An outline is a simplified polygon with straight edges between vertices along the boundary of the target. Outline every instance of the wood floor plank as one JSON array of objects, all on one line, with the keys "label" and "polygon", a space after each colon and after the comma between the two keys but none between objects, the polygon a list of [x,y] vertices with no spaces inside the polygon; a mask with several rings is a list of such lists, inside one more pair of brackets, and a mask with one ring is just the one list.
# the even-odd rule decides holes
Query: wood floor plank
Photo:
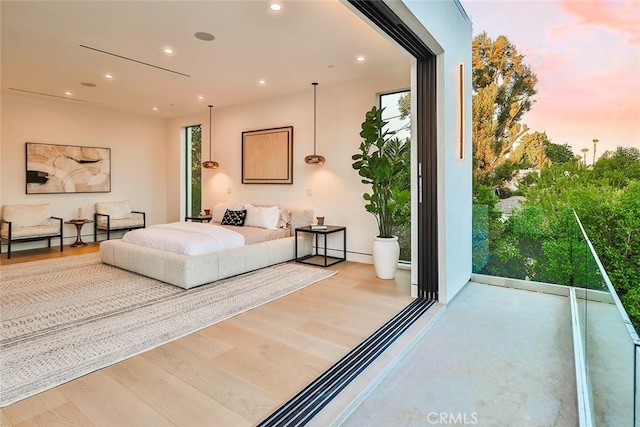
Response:
[{"label": "wood floor plank", "polygon": [[267,415],[277,404],[280,400],[271,393],[243,379],[233,375],[177,345],[170,343],[150,351],[141,356],[191,385],[232,411],[250,421],[255,422]]},{"label": "wood floor plank", "polygon": [[276,323],[272,322],[272,318],[263,316],[263,312],[250,312],[243,316],[237,316],[229,320],[230,324],[236,325],[255,333],[259,333],[266,337],[287,345],[302,349],[308,352],[329,360],[335,360],[339,358],[347,352],[349,348],[302,332],[296,329],[291,329]]},{"label": "wood floor plank", "polygon": [[212,337],[207,334],[205,329],[189,335],[188,335],[173,342],[178,345],[196,354],[203,359],[210,360],[234,348],[233,346]]},{"label": "wood floor plank", "polygon": [[66,426],[87,427],[91,427],[95,426],[76,406],[69,402],[53,408],[41,413],[18,424],[15,424],[14,427],[30,427],[53,426]]},{"label": "wood floor plank", "polygon": [[362,334],[356,333],[342,327],[329,324],[325,322],[313,320],[309,320],[302,325],[296,328],[298,330],[302,332],[334,343],[335,344],[344,346],[350,349],[361,342],[367,337]]},{"label": "wood floor plank", "polygon": [[[285,401],[324,371],[323,365],[317,364],[307,365],[305,369],[300,369],[298,365],[288,365],[284,363],[277,364],[272,360],[266,360],[255,353],[247,354],[246,350],[236,349],[217,357],[214,361],[216,366],[239,378],[243,378],[248,382],[269,390],[272,394],[278,397],[281,402]],[[324,366],[328,366],[332,362],[325,362]]]},{"label": "wood floor plank", "polygon": [[310,297],[301,294],[292,296],[292,298],[282,299],[272,302],[275,306],[295,313],[306,314],[307,318],[332,325],[346,330],[350,330],[360,335],[366,334],[370,331],[375,330],[377,326],[381,325],[380,317],[356,308],[350,308],[346,311],[342,305],[323,302],[318,301]]},{"label": "wood floor plank", "polygon": [[92,423],[98,426],[150,425],[157,426],[172,426],[171,422],[154,409],[147,405],[133,393],[106,374],[103,369],[65,384],[59,387],[62,392]]},{"label": "wood floor plank", "polygon": [[14,424],[10,421],[5,412],[4,409],[0,408],[0,427],[14,427]]},{"label": "wood floor plank", "polygon": [[18,424],[34,416],[34,414],[39,414],[69,402],[69,401],[59,389],[55,388],[35,395],[29,398],[20,401],[3,409],[7,416],[12,422],[14,424]]},{"label": "wood floor plank", "polygon": [[105,369],[106,373],[126,388],[159,412],[177,426],[201,426],[214,425],[235,426],[250,425],[249,421],[243,418],[192,386],[143,358],[132,358]]}]

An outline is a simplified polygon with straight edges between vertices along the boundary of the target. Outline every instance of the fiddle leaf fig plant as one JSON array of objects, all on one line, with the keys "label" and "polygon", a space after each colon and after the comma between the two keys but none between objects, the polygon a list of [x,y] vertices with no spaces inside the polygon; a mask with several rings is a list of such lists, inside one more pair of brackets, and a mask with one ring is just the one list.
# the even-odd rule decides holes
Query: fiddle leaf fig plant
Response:
[{"label": "fiddle leaf fig plant", "polygon": [[363,139],[359,147],[360,152],[352,156],[353,162],[352,166],[362,178],[361,183],[371,185],[371,192],[363,194],[366,211],[372,213],[377,220],[379,237],[384,238],[393,237],[392,228],[395,222],[395,218],[401,207],[409,201],[410,191],[402,186],[399,177],[405,169],[409,167],[408,158],[409,145],[398,138],[394,137],[395,133],[384,129],[388,122],[382,119],[384,108],[380,109],[375,106],[366,113],[365,120],[362,124],[360,135]]}]

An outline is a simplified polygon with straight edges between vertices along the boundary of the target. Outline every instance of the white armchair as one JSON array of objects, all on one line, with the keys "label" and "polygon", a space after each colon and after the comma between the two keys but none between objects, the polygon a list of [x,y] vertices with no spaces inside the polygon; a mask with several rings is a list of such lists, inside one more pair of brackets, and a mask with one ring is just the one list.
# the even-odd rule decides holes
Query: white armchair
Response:
[{"label": "white armchair", "polygon": [[51,247],[51,238],[60,238],[60,251],[63,252],[63,222],[62,218],[51,216],[51,209],[49,204],[17,204],[13,205],[3,205],[2,208],[0,222],[0,240],[7,241],[8,260],[11,258],[11,253],[12,243],[34,241],[48,239],[48,247]]},{"label": "white armchair", "polygon": [[97,234],[99,229],[107,232],[107,240],[110,240],[111,231],[120,230],[131,230],[141,228],[145,228],[146,224],[146,216],[145,212],[137,211],[132,211],[130,207],[129,201],[112,201],[110,202],[96,202],[95,206],[94,221],[95,225],[94,230],[94,241],[97,241]]}]

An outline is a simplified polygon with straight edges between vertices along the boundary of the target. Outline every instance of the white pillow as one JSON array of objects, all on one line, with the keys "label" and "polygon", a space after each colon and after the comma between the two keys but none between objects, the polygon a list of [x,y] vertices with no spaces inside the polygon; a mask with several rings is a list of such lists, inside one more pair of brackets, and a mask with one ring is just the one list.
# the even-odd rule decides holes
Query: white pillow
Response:
[{"label": "white pillow", "polygon": [[277,226],[279,228],[287,229],[290,228],[291,217],[291,213],[288,209],[284,208],[280,208],[279,211],[279,218]]},{"label": "white pillow", "polygon": [[247,205],[246,208],[247,212],[244,226],[250,226],[268,229],[276,230],[277,228],[280,215],[280,211],[277,206],[265,207],[255,207],[251,205]]},{"label": "white pillow", "polygon": [[235,202],[225,202],[214,205],[212,213],[212,217],[211,222],[214,223],[221,223],[224,215],[227,209],[232,210],[244,210],[247,203]]}]

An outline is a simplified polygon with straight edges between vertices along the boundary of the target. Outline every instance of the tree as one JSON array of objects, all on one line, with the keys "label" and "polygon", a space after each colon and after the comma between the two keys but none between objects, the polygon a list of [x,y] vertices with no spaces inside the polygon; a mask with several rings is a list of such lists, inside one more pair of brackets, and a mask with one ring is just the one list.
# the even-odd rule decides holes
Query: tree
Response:
[{"label": "tree", "polygon": [[520,143],[512,151],[509,160],[515,163],[519,163],[526,167],[535,167],[541,170],[543,166],[551,163],[550,159],[547,156],[546,150],[550,142],[545,132],[533,132],[535,133],[525,135],[522,137]]},{"label": "tree", "polygon": [[575,161],[576,157],[571,148],[567,143],[561,145],[550,142],[546,146],[546,154],[551,164],[562,164]]},{"label": "tree", "polygon": [[506,155],[511,151],[515,143],[530,129],[520,122],[524,114],[531,109],[536,89],[537,78],[529,66],[523,63],[524,56],[518,53],[516,47],[504,36],[500,36],[494,41],[484,32],[474,38],[472,55],[473,113],[473,123],[472,136],[474,147],[474,169],[477,175],[487,175],[506,160]]},{"label": "tree", "polygon": [[604,153],[593,166],[593,178],[596,180],[601,180],[612,186],[619,188],[623,187],[633,180],[640,180],[640,150],[633,147],[622,147],[618,146],[615,152],[608,151]]}]

